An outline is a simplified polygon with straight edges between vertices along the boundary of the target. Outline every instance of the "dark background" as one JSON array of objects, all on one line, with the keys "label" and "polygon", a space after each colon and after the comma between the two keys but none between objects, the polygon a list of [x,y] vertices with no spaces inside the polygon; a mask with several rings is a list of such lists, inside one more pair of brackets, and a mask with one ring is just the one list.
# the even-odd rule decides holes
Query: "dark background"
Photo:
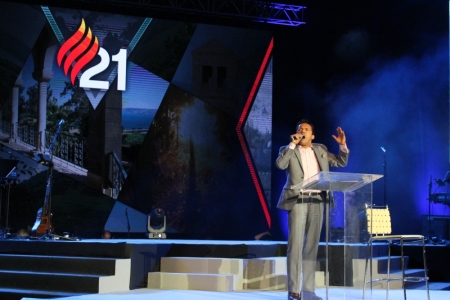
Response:
[{"label": "dark background", "polygon": [[[296,122],[305,116],[315,124],[317,142],[322,142],[335,152],[338,148],[331,136],[339,125],[346,131],[348,146],[351,152],[349,166],[338,171],[383,174],[384,154],[379,147],[383,146],[386,150],[387,180],[381,179],[374,183],[374,203],[383,204],[384,200],[384,184],[386,184],[386,203],[390,206],[393,219],[393,230],[399,232],[421,232],[421,215],[428,214],[428,185],[433,182],[432,192],[447,192],[447,187],[438,187],[435,183],[435,178],[443,178],[448,168],[448,127],[448,1],[304,1],[307,8],[305,12],[306,25],[295,28],[279,28],[275,31],[274,74],[273,158],[276,158],[278,147],[287,143],[289,134],[293,133]],[[284,172],[273,169],[273,204],[277,203],[277,194],[284,182]],[[448,205],[431,203],[430,211],[431,215],[449,215]],[[274,209],[273,215],[280,220],[273,223],[283,226],[285,215]]]}]

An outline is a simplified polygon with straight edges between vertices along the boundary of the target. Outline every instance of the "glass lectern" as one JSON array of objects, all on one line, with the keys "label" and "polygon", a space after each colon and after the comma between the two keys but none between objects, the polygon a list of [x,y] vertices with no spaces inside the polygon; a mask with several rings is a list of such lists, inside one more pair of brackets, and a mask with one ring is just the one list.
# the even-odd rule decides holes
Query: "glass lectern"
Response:
[{"label": "glass lectern", "polygon": [[317,289],[324,285],[326,289],[326,299],[328,299],[329,289],[333,289],[333,296],[342,299],[346,299],[346,294],[351,289],[354,295],[356,290],[360,290],[362,295],[363,286],[364,266],[368,236],[366,229],[365,203],[373,205],[373,190],[372,183],[383,175],[333,172],[321,172],[297,185],[290,187],[298,191],[305,190],[314,190],[329,191],[329,205],[326,205],[325,212],[323,236],[320,243],[316,270],[324,273],[324,284],[316,284]]}]

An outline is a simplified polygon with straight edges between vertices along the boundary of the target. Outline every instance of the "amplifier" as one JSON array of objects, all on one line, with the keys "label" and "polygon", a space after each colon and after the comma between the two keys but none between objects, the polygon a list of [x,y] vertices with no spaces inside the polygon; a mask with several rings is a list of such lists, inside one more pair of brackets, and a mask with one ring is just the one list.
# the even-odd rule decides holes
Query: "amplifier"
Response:
[{"label": "amplifier", "polygon": [[[422,235],[429,237],[440,237],[450,241],[450,216],[422,215]],[[429,227],[430,225],[430,231]]]}]

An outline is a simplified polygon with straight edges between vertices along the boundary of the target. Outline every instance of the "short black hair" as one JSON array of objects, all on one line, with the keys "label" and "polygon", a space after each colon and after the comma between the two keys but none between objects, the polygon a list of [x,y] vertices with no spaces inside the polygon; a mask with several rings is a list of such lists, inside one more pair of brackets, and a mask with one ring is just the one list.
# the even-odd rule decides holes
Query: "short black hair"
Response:
[{"label": "short black hair", "polygon": [[296,132],[297,132],[300,125],[304,123],[309,124],[311,126],[312,130],[312,134],[314,134],[314,127],[312,123],[308,120],[307,119],[303,119],[299,121],[296,126]]}]

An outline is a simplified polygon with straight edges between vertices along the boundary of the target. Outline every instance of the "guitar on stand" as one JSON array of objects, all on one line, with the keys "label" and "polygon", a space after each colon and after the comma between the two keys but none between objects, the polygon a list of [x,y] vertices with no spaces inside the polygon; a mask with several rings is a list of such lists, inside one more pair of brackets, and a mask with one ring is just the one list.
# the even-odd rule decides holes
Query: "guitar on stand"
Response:
[{"label": "guitar on stand", "polygon": [[51,179],[52,167],[48,167],[50,168],[50,174],[47,181],[46,191],[44,203],[44,206],[38,210],[37,215],[36,221],[32,229],[32,233],[39,235],[47,235],[52,233],[54,229],[51,218],[50,204],[51,190]]},{"label": "guitar on stand", "polygon": [[57,130],[48,150],[48,154],[46,153],[35,153],[34,156],[37,161],[42,164],[48,166],[48,170],[49,174],[47,181],[45,198],[43,207],[40,208],[37,213],[37,217],[34,225],[32,228],[32,233],[36,235],[40,235],[40,238],[52,238],[55,236],[53,233],[54,228],[52,223],[51,202],[52,179],[53,167],[54,167],[53,160],[53,154],[52,152],[61,129],[61,127],[65,120],[61,120],[58,125]]}]

